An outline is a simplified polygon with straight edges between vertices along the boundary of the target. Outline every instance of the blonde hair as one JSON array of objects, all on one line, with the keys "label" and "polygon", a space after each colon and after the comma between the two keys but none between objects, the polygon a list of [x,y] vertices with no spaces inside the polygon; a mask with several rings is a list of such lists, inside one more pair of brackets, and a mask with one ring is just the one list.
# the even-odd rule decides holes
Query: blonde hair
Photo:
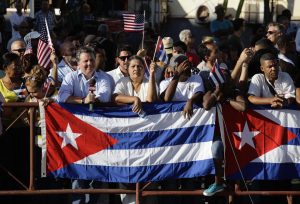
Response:
[{"label": "blonde hair", "polygon": [[31,70],[28,76],[24,78],[26,79],[25,86],[26,84],[26,86],[30,84],[38,87],[42,87],[47,78],[47,74],[43,67],[42,67],[39,65],[35,65]]}]

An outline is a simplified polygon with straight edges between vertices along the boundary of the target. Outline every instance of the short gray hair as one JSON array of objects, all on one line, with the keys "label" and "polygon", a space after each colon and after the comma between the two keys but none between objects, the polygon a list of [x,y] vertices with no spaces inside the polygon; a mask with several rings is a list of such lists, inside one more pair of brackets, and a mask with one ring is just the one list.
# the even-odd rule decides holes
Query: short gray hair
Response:
[{"label": "short gray hair", "polygon": [[83,53],[85,53],[90,54],[95,60],[95,53],[94,49],[90,47],[85,46],[80,48],[79,48],[76,53],[76,59],[78,63],[80,59],[80,55]]},{"label": "short gray hair", "polygon": [[179,33],[179,37],[180,41],[186,42],[185,41],[185,40],[188,36],[192,35],[191,30],[189,29],[185,29],[183,30]]}]

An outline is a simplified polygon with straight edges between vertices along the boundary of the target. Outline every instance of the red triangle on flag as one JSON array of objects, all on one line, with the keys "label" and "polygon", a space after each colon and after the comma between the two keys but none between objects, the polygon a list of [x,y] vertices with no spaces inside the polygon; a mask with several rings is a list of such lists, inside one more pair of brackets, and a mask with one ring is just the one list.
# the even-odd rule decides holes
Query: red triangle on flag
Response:
[{"label": "red triangle on flag", "polygon": [[[281,126],[278,124],[255,111],[250,109],[244,112],[240,112],[231,107],[229,104],[227,104],[222,106],[222,110],[225,123],[224,127],[226,126],[225,130],[225,147],[226,145],[225,154],[225,174],[230,175],[238,172],[238,167],[234,157],[233,152],[230,146],[230,140],[233,145],[234,152],[241,168],[245,166],[251,161],[272,150],[280,146],[288,143],[288,142],[293,139],[297,136],[286,128]],[[249,132],[255,133],[251,140],[254,146],[252,148],[251,144],[245,143],[241,144],[242,140],[238,135],[240,133],[242,134],[245,129],[246,123],[248,126]],[[228,132],[229,135],[226,134]]]},{"label": "red triangle on flag", "polygon": [[[113,145],[118,141],[109,135],[79,119],[71,113],[57,104],[53,103],[45,107],[46,131],[47,163],[47,172],[51,172],[59,169],[67,165],[71,164],[99,151],[106,149]],[[73,132],[77,136],[73,138],[73,143],[69,143],[67,138],[64,139],[61,135],[68,130]]]}]

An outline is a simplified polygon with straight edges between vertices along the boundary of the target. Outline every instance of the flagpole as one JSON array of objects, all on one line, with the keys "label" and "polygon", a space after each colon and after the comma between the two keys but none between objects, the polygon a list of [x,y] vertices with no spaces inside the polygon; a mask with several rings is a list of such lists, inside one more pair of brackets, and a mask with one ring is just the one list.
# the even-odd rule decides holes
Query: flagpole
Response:
[{"label": "flagpole", "polygon": [[143,14],[144,18],[144,23],[142,35],[142,49],[144,49],[144,45],[145,31],[145,9]]},{"label": "flagpole", "polygon": [[[228,139],[230,147],[234,157],[236,163],[240,174],[242,178],[243,184],[245,185],[246,191],[249,191],[249,189],[246,183],[246,180],[241,169],[241,167],[238,160],[236,153],[234,151],[233,144],[229,137],[229,133],[227,127],[224,117],[223,118],[222,106],[218,103],[216,106],[218,114],[218,118],[219,120],[222,119],[222,122],[223,130],[219,129],[221,130],[221,138],[222,136],[222,130],[223,132],[224,140],[222,137],[222,142],[225,141],[225,132]],[[249,198],[252,204],[254,204],[253,200],[251,196],[252,195],[248,195]]]},{"label": "flagpole", "polygon": [[53,49],[51,50],[54,50],[53,45],[51,38],[51,37],[48,26],[46,18],[45,19],[45,24],[48,38],[48,42],[49,46]]},{"label": "flagpole", "polygon": [[160,37],[159,35],[158,37],[155,49],[152,61],[154,61],[156,53],[157,47]]}]

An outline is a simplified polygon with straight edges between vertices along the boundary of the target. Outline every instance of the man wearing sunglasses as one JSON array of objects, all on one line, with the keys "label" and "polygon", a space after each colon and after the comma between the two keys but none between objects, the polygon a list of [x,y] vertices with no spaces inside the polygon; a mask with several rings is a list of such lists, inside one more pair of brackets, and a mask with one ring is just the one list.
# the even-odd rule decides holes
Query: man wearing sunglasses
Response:
[{"label": "man wearing sunglasses", "polygon": [[11,52],[12,52],[16,54],[21,57],[22,57],[26,49],[26,46],[24,41],[20,39],[13,41],[11,45]]},{"label": "man wearing sunglasses", "polygon": [[277,42],[280,36],[282,36],[284,33],[284,26],[281,24],[274,22],[272,22],[268,24],[267,29],[266,37],[272,42],[275,47],[277,47]]},{"label": "man wearing sunglasses", "polygon": [[128,75],[127,66],[127,62],[128,60],[131,56],[133,52],[131,47],[129,46],[124,46],[119,49],[117,54],[118,54],[116,58],[116,62],[118,65],[119,66],[115,69],[111,71],[107,72],[114,80],[115,83],[120,79],[123,77],[129,76]]}]

